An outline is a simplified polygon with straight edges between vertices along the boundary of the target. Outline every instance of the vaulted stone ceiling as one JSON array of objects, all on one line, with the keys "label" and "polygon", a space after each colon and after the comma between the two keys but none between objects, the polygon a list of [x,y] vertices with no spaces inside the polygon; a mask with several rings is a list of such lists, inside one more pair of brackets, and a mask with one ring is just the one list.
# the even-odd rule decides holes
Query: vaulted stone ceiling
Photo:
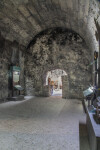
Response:
[{"label": "vaulted stone ceiling", "polygon": [[36,35],[40,32],[46,29],[56,27],[62,27],[71,29],[78,33],[83,37],[90,48],[98,50],[98,44],[95,37],[95,33],[96,29],[94,21],[95,17],[100,24],[100,3],[96,0],[0,0],[0,31],[4,38],[9,40],[12,41],[16,41],[23,45],[27,47],[27,46],[34,37]]}]

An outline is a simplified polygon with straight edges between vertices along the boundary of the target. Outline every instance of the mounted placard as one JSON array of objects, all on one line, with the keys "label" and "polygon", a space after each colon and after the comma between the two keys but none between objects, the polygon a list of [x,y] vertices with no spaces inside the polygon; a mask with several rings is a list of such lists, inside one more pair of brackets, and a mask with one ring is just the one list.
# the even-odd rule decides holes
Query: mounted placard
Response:
[{"label": "mounted placard", "polygon": [[9,73],[10,71],[10,77],[9,75],[10,79],[10,85],[12,85],[11,88],[12,92],[12,96],[16,96],[20,95],[20,91],[24,90],[23,89],[20,84],[20,76],[21,68],[18,66],[11,66],[10,69]]},{"label": "mounted placard", "polygon": [[20,71],[21,70],[19,66],[12,66],[11,65],[10,70],[15,71]]}]

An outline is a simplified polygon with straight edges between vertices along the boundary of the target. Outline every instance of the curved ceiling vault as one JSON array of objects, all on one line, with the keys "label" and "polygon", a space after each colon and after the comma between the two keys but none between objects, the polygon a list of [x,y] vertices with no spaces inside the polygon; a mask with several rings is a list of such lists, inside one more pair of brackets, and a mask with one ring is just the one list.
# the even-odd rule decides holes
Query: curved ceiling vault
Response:
[{"label": "curved ceiling vault", "polygon": [[100,2],[97,0],[16,0],[0,0],[0,31],[4,38],[9,39],[7,40],[13,41],[15,40],[21,44],[27,47],[27,46],[33,38],[36,35],[40,32],[46,29],[54,27],[62,27],[74,30],[76,32],[82,36],[90,48],[97,50],[98,50],[98,44],[95,37],[96,25],[95,27],[94,18],[98,19],[97,20],[99,24],[100,22],[100,15],[99,17],[100,11]]}]

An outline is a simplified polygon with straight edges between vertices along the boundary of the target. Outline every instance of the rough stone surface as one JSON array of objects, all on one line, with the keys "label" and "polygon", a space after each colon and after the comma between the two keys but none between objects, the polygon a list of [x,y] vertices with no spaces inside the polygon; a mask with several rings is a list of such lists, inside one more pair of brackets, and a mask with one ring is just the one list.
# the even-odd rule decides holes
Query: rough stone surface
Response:
[{"label": "rough stone surface", "polygon": [[[69,97],[72,98],[81,98],[83,94],[82,95],[82,91],[88,86],[91,81],[91,65],[90,67],[91,59],[91,53],[87,47],[84,41],[79,35],[72,31],[59,28],[55,28],[57,29],[50,29],[36,36],[29,46],[27,50],[28,55],[26,55],[26,82],[26,88],[27,94],[31,94],[32,95],[31,91],[34,91],[34,87],[35,89],[35,95],[39,95],[43,96],[44,94],[43,92],[45,80],[46,80],[46,75],[49,70],[58,69],[60,69],[65,70],[68,76],[69,86]],[[65,89],[66,91],[66,87],[65,85]]]},{"label": "rough stone surface", "polygon": [[62,89],[62,97],[64,98],[68,98],[69,96],[69,83],[68,76],[63,76],[62,79],[62,86],[63,84]]},{"label": "rough stone surface", "polygon": [[8,0],[0,0],[0,28],[1,32],[4,37],[5,38],[10,40],[13,41],[15,40],[21,44],[27,46],[33,38],[36,35],[40,32],[48,28],[55,27],[63,27],[71,29],[80,34],[85,40],[88,44],[88,46],[93,49],[91,50],[98,49],[98,43],[96,42],[95,35],[95,30],[96,30],[94,21],[94,17],[98,18],[99,24],[100,22],[100,15],[99,17],[100,11],[100,2],[97,0],[66,0],[47,0],[49,1],[43,0]]},{"label": "rough stone surface", "polygon": [[33,98],[29,100],[13,102],[10,102],[3,104],[0,105],[0,150],[78,150],[80,149],[79,144],[80,146],[79,131],[79,125],[80,121],[85,123],[85,115],[83,112],[82,106],[80,101],[76,100],[67,100],[56,97],[54,98]]},{"label": "rough stone surface", "polygon": [[[8,68],[9,64],[13,62],[18,62],[24,68],[24,57],[20,60],[19,55],[21,56],[20,49],[26,53],[27,50],[24,48],[29,46],[31,41],[33,41],[34,37],[40,33],[50,28],[55,28],[59,27],[63,28],[70,29],[78,33],[84,40],[88,47],[91,52],[91,56],[94,50],[99,51],[99,43],[96,38],[95,34],[97,30],[96,25],[94,20],[96,20],[100,26],[100,2],[97,0],[60,0],[18,0],[0,0],[0,35],[2,39],[0,37],[0,44],[2,48],[0,48],[0,54],[1,52],[0,59],[1,76],[0,78],[1,82],[0,89],[5,89],[6,89],[6,92],[3,90],[0,91],[1,98],[7,97],[8,93],[9,93],[7,88],[8,86],[7,82],[8,78],[7,76]],[[42,87],[44,81],[38,81],[39,73],[43,70],[44,71],[43,66],[40,71],[40,72],[38,66],[44,64],[48,58],[49,63],[52,64],[52,59],[55,59],[55,65],[60,59],[60,62],[64,63],[66,67],[70,70],[69,67],[73,69],[72,74],[77,66],[73,66],[73,62],[70,62],[71,67],[63,61],[62,56],[58,59],[58,55],[62,52],[55,53],[61,49],[64,45],[63,41],[65,37],[62,37],[60,41],[57,37],[58,42],[57,45],[55,41],[50,45],[51,40],[45,42],[48,44],[46,45],[40,42],[36,45],[39,45],[48,52],[49,50],[50,54],[44,53],[45,50],[42,51],[44,56],[40,58],[41,55],[39,46],[35,46],[38,51],[35,57],[36,61],[35,74],[28,72],[28,78],[26,78],[26,90],[29,95],[36,93],[36,95],[43,95],[43,91],[44,87]],[[76,47],[75,43],[71,48],[72,56],[68,53],[68,57],[77,57],[80,54],[80,64],[83,63],[83,58],[81,60],[81,53],[76,56],[76,52],[72,49]],[[52,48],[56,47],[58,50],[51,52],[50,47]],[[75,87],[76,83],[75,82],[71,83],[70,87]],[[23,77],[21,74],[21,84],[24,85]],[[31,74],[37,80],[31,80]],[[29,56],[30,62],[32,62],[33,57]],[[44,39],[49,39],[48,34],[47,37],[45,35]],[[68,50],[69,46],[70,45],[65,46]],[[84,54],[83,53],[83,57],[86,55],[88,56],[88,54]],[[22,70],[22,74],[24,74],[24,69]],[[87,78],[89,74],[86,71]],[[78,89],[83,89],[83,87],[79,87]],[[25,46],[22,48],[18,45]],[[74,80],[71,78],[69,77],[69,80]],[[82,68],[79,65],[78,68]],[[79,73],[76,77],[78,78]],[[35,85],[36,87],[37,90],[35,90]],[[68,58],[66,58],[68,63]],[[86,60],[84,64],[85,67]],[[40,76],[42,80],[42,78],[44,77]],[[84,74],[83,72],[83,76],[85,76]],[[19,60],[16,59],[19,58]],[[61,66],[60,67],[65,68]],[[29,82],[32,81],[32,83]],[[49,59],[48,57],[49,54]]]},{"label": "rough stone surface", "polygon": [[15,65],[18,64],[21,68],[21,84],[23,87],[24,83],[23,84],[24,80],[23,81],[24,74],[24,70],[23,72],[24,66],[24,57],[25,59],[24,55],[23,58],[20,51],[21,47],[20,45],[19,47],[19,44],[15,42],[11,42],[7,40],[5,40],[0,34],[0,54],[1,52],[0,57],[0,98],[1,100],[7,98],[9,96],[11,96],[11,90],[9,90],[9,70],[11,65]]}]

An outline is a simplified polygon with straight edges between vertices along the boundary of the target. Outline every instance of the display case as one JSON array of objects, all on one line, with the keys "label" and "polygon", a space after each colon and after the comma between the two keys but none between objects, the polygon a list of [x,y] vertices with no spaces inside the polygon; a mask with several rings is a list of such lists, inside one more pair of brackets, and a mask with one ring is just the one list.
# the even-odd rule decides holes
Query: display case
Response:
[{"label": "display case", "polygon": [[12,96],[16,96],[20,95],[20,91],[24,90],[23,89],[20,84],[20,72],[21,70],[19,66],[11,66],[10,69],[10,83],[12,92]]}]

